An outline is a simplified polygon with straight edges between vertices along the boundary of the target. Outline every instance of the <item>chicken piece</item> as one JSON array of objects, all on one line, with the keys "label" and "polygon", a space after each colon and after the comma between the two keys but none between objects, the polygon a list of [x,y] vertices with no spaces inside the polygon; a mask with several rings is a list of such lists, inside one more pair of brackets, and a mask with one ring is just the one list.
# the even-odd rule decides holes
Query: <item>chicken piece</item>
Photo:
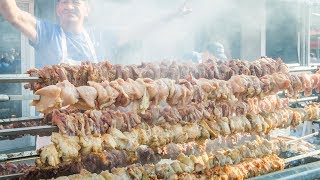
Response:
[{"label": "chicken piece", "polygon": [[204,170],[206,167],[204,162],[202,158],[202,156],[197,156],[191,155],[189,156],[190,158],[194,163],[194,169],[195,167],[194,171],[196,172],[200,172],[204,171]]},{"label": "chicken piece", "polygon": [[220,118],[216,120],[221,130],[221,135],[226,136],[231,134],[231,132],[229,124],[229,119],[225,117],[221,117],[223,118]]},{"label": "chicken piece", "polygon": [[211,136],[212,139],[218,137],[218,135],[215,131],[214,133],[214,130],[210,127],[209,126],[205,120],[202,120],[200,123],[200,124],[202,128],[207,130],[210,135],[209,140]]},{"label": "chicken piece", "polygon": [[259,112],[261,111],[260,108],[259,100],[256,98],[248,98],[247,102],[248,101],[249,108],[249,112],[255,114],[261,113]]},{"label": "chicken piece", "polygon": [[91,135],[87,136],[80,136],[79,142],[81,147],[81,154],[83,155],[87,155],[91,153],[101,153],[103,149],[102,148],[102,140],[104,140],[100,137],[96,137]]},{"label": "chicken piece", "polygon": [[94,109],[95,107],[95,100],[96,100],[98,96],[98,92],[97,91],[94,87],[88,86],[81,86],[76,88],[79,93],[81,99],[85,101],[84,102],[91,108]]},{"label": "chicken piece", "polygon": [[103,134],[101,138],[102,139],[102,143],[103,149],[108,150],[112,150],[116,148],[117,146],[118,148],[118,146],[112,135],[108,134]]},{"label": "chicken piece", "polygon": [[[228,159],[229,157],[224,154],[224,151],[219,150],[219,151],[214,152],[213,156],[215,157],[216,161],[216,165],[221,166],[225,165],[229,163],[233,163],[231,162],[229,162]],[[231,158],[230,160],[232,161]]]},{"label": "chicken piece", "polygon": [[273,74],[272,75],[272,76],[274,79],[279,89],[283,90],[287,89],[290,85],[290,81],[288,76],[286,75],[288,74],[280,73],[275,73]]},{"label": "chicken piece", "polygon": [[313,83],[313,79],[312,79],[310,74],[300,74],[299,77],[302,82],[302,86],[304,87],[304,95],[306,96],[310,96],[312,93]]},{"label": "chicken piece", "polygon": [[77,114],[72,113],[71,115],[73,119],[76,119],[74,120],[78,121],[77,126],[77,135],[85,135],[86,133],[85,127],[86,123],[82,113],[75,113]]},{"label": "chicken piece", "polygon": [[157,97],[159,93],[158,91],[158,87],[156,81],[153,80],[148,78],[143,78],[145,79],[138,80],[136,81],[141,81],[141,83],[143,82],[146,89],[149,95],[149,101],[155,101],[153,102],[157,104],[153,104],[155,105],[159,105],[156,102],[157,100],[158,102],[158,97]]},{"label": "chicken piece", "polygon": [[61,88],[61,92],[60,97],[62,100],[62,107],[75,104],[76,103],[77,103],[80,97],[78,92],[77,91],[76,87],[67,80],[62,81],[64,82],[59,82],[59,83],[55,85],[60,88]]},{"label": "chicken piece", "polygon": [[167,103],[172,106],[174,106],[178,104],[180,99],[181,99],[184,93],[184,91],[183,86],[182,86],[179,84],[175,84],[175,90],[173,96],[171,96],[171,97],[167,99]]},{"label": "chicken piece", "polygon": [[218,123],[214,120],[212,121],[206,121],[206,122],[210,128],[211,129],[213,129],[211,130],[217,134],[217,135],[221,134],[222,129]]},{"label": "chicken piece", "polygon": [[72,108],[78,109],[81,110],[89,110],[94,109],[88,105],[84,100],[80,98],[78,102],[77,103],[70,106]]},{"label": "chicken piece", "polygon": [[115,175],[115,179],[121,179],[125,180],[126,179],[130,179],[130,176],[127,171],[126,168],[113,168],[111,171],[111,173]]},{"label": "chicken piece", "polygon": [[181,85],[182,91],[182,97],[181,95],[178,101],[178,105],[181,106],[186,106],[192,102],[193,96],[193,87],[190,82],[189,82],[186,80],[179,80],[179,85]]},{"label": "chicken piece", "polygon": [[175,87],[175,80],[168,79],[166,78],[162,78],[164,79],[160,79],[166,84],[167,88],[168,86],[169,94],[167,98],[168,99],[172,98],[176,90],[175,89],[176,85]]},{"label": "chicken piece", "polygon": [[144,114],[145,114],[147,109],[149,108],[150,104],[150,99],[151,99],[149,94],[147,90],[145,90],[144,93],[143,97],[142,97],[139,105],[139,109],[143,115]]},{"label": "chicken piece", "polygon": [[166,144],[166,139],[162,138],[165,137],[162,135],[166,132],[165,131],[162,127],[158,126],[155,126],[151,128],[151,134],[149,135],[150,137],[150,142],[149,146],[152,147],[156,147],[161,146]]},{"label": "chicken piece", "polygon": [[190,80],[193,85],[194,91],[197,92],[197,97],[195,97],[196,102],[205,101],[207,100],[209,95],[214,93],[218,88],[218,83],[211,80],[201,78],[199,79],[192,79]]},{"label": "chicken piece", "polygon": [[259,138],[256,140],[259,144],[259,148],[260,146],[261,152],[265,155],[270,155],[274,153],[272,150],[273,143],[265,139],[261,140],[263,139]]},{"label": "chicken piece", "polygon": [[254,151],[254,152],[257,158],[258,157],[262,157],[264,155],[263,152],[262,152],[260,147],[261,147],[258,143],[257,141],[254,141],[250,143],[247,143],[247,147],[253,151]]},{"label": "chicken piece", "polygon": [[244,75],[235,75],[237,76],[232,76],[230,80],[228,82],[231,86],[234,94],[240,94],[245,92],[248,88],[249,82],[246,80]]},{"label": "chicken piece", "polygon": [[127,95],[124,89],[119,83],[119,82],[122,83],[125,81],[122,79],[117,79],[119,80],[110,82],[110,86],[117,91],[119,95],[117,97],[115,101],[115,105],[117,106],[121,106],[125,107],[129,105],[131,101],[130,102],[130,98],[128,94]]},{"label": "chicken piece", "polygon": [[133,101],[141,99],[144,94],[145,89],[145,85],[142,84],[132,80],[133,79],[128,79],[125,81],[121,81],[120,79],[116,80],[118,81],[119,85],[121,85],[126,94],[128,95],[130,100]]},{"label": "chicken piece", "polygon": [[262,84],[259,78],[255,76],[249,76],[250,79],[252,83],[252,88],[253,86],[254,90],[253,96],[260,96],[262,91]]},{"label": "chicken piece", "polygon": [[228,173],[228,179],[245,179],[245,174],[242,173],[238,167],[228,166],[227,165],[224,169],[226,170],[224,171]]},{"label": "chicken piece", "polygon": [[315,89],[317,88],[320,82],[320,78],[319,74],[311,74],[311,78],[313,83],[312,84],[312,88]]},{"label": "chicken piece", "polygon": [[175,161],[170,164],[170,165],[174,171],[174,172],[178,174],[179,173],[183,173],[183,171],[181,167],[179,162]]},{"label": "chicken piece", "polygon": [[242,157],[240,152],[238,148],[233,148],[235,149],[230,150],[232,149],[228,149],[226,152],[226,153],[232,160],[233,164],[237,164],[240,163],[243,157]]},{"label": "chicken piece", "polygon": [[190,173],[194,171],[194,162],[188,157],[183,154],[180,154],[177,158],[178,161],[180,161],[180,166],[184,172]]},{"label": "chicken piece", "polygon": [[59,132],[62,134],[68,134],[68,131],[66,127],[68,115],[64,114],[65,113],[60,113],[60,111],[56,110],[54,110],[52,114],[52,116],[51,120],[53,124],[53,125],[57,125],[59,129]]},{"label": "chicken piece", "polygon": [[51,85],[38,90],[33,94],[38,95],[40,95],[40,100],[33,100],[32,102],[32,106],[35,106],[37,111],[42,113],[46,113],[53,109],[60,108],[61,108],[62,104],[62,100],[60,96],[61,94],[61,88],[57,87],[58,86]]},{"label": "chicken piece", "polygon": [[258,115],[248,114],[247,113],[247,117],[249,121],[250,121],[255,132],[259,133],[263,132],[263,122],[262,122],[260,117]]},{"label": "chicken piece", "polygon": [[201,137],[201,130],[199,125],[194,123],[192,124],[188,124],[184,126],[183,127],[184,132],[185,132],[188,137],[189,141],[191,140],[195,140]]},{"label": "chicken piece", "polygon": [[290,74],[290,77],[289,78],[291,82],[291,85],[293,89],[293,94],[289,94],[292,96],[294,97],[292,98],[296,98],[299,92],[302,92],[304,90],[303,87],[302,83],[299,77],[297,76],[299,75],[294,74]]},{"label": "chicken piece", "polygon": [[117,145],[116,149],[117,148],[122,149],[126,149],[127,144],[128,146],[129,141],[128,137],[125,136],[122,132],[117,129],[113,128],[111,128],[108,130],[110,135],[112,136]]},{"label": "chicken piece", "polygon": [[53,133],[51,137],[51,140],[56,146],[60,157],[62,158],[63,162],[68,162],[76,159],[79,158],[79,151],[81,148],[81,146],[79,144],[79,137],[75,136],[64,136],[57,133]]},{"label": "chicken piece", "polygon": [[109,100],[111,99],[108,96],[108,94],[105,88],[99,83],[91,81],[88,82],[89,86],[90,86],[95,88],[97,92],[97,101],[98,105],[97,103],[99,109],[102,109],[109,106],[110,104]]},{"label": "chicken piece", "polygon": [[159,102],[165,102],[169,95],[169,89],[165,82],[163,81],[161,80],[163,79],[160,79],[155,81],[157,85],[158,89],[158,101],[159,101],[158,103],[156,102],[157,105]]},{"label": "chicken piece", "polygon": [[155,170],[155,165],[153,164],[145,164],[143,167],[145,171],[144,174],[145,172],[144,177],[146,177],[147,179],[150,178],[157,179],[157,176]]},{"label": "chicken piece", "polygon": [[241,154],[241,157],[246,158],[251,158],[255,157],[255,154],[245,145],[241,146],[238,148],[238,149]]},{"label": "chicken piece", "polygon": [[142,179],[143,175],[143,168],[139,163],[139,165],[137,164],[133,164],[135,165],[131,165],[127,167],[127,172],[131,178],[132,179]]},{"label": "chicken piece", "polygon": [[135,129],[134,129],[130,132],[124,132],[123,134],[127,137],[128,137],[129,142],[128,143],[126,147],[126,150],[136,151],[134,150],[138,149],[139,145],[140,145],[139,142],[139,131]]},{"label": "chicken piece", "polygon": [[[101,84],[105,90],[106,92],[106,99],[102,102],[101,102],[100,106],[107,107],[108,107],[116,102],[117,97],[118,99],[119,93],[116,89],[112,87],[108,81],[104,81],[102,82],[101,83]],[[103,96],[104,98],[104,95]]]},{"label": "chicken piece", "polygon": [[149,144],[150,140],[151,136],[150,138],[151,131],[150,129],[146,129],[138,128],[137,131],[138,131],[139,143],[140,145],[145,144]]},{"label": "chicken piece", "polygon": [[242,120],[236,116],[232,116],[234,117],[230,117],[229,120],[230,129],[232,134],[238,133],[245,132],[245,126],[244,122],[240,121]]},{"label": "chicken piece", "polygon": [[172,175],[172,174],[176,174],[175,173],[174,169],[169,165],[171,164],[165,164],[167,163],[161,164],[159,163],[155,165],[155,171],[157,175],[158,178],[161,179],[166,179]]},{"label": "chicken piece", "polygon": [[[91,179],[100,180],[104,180],[104,177],[101,175],[97,175],[99,174],[93,173],[93,174],[86,170],[81,170],[80,174],[77,174],[66,177],[69,179],[67,180],[93,180]],[[62,178],[61,180],[63,180]]]},{"label": "chicken piece", "polygon": [[103,171],[100,173],[101,177],[102,175],[104,179],[107,180],[115,180],[115,175],[111,173],[108,171]]},{"label": "chicken piece", "polygon": [[239,118],[238,116],[239,120],[242,124],[243,127],[244,125],[245,132],[246,132],[250,133],[252,130],[252,126],[250,122],[247,118],[246,116],[239,116]]},{"label": "chicken piece", "polygon": [[45,146],[42,148],[41,148],[39,153],[40,155],[40,163],[39,161],[35,161],[37,162],[37,166],[51,166],[56,167],[60,162],[60,160],[58,152],[54,144],[49,144],[51,145]]}]

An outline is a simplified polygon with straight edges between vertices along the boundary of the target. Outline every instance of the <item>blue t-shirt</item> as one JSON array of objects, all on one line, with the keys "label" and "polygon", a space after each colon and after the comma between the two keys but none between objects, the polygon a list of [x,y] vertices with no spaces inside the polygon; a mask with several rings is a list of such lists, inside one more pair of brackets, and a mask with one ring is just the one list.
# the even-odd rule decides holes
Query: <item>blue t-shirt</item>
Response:
[{"label": "blue t-shirt", "polygon": [[[35,48],[35,54],[36,58],[35,67],[37,68],[41,68],[47,65],[59,64],[61,60],[63,55],[62,46],[62,35],[63,33],[60,25],[48,22],[43,20],[37,19],[36,25],[36,29],[37,33],[36,42],[34,43],[30,41],[30,45]],[[67,58],[78,61],[89,61],[94,59],[91,52],[84,33],[74,33],[66,32],[67,52]]]}]

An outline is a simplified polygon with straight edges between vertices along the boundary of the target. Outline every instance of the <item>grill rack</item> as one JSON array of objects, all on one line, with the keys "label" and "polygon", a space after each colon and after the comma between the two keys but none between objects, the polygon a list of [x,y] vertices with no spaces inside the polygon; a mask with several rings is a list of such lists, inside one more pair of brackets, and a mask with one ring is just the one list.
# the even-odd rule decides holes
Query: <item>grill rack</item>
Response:
[{"label": "grill rack", "polygon": [[[37,135],[42,133],[46,133],[50,134],[53,132],[58,132],[57,126],[49,125],[44,125],[46,126],[41,126],[18,128],[0,130],[0,140],[7,139],[6,136],[19,135],[23,136],[24,135]],[[0,154],[0,164],[6,162],[21,162],[29,160],[33,160],[39,157],[39,154],[35,151],[28,151],[24,152],[7,154]],[[0,83],[21,83],[36,82],[41,79],[38,77],[32,77],[27,74],[4,74],[0,76]],[[41,97],[37,95],[6,95],[0,94],[0,102],[20,100],[39,100]],[[44,117],[22,117],[19,118],[0,119],[0,125],[5,125],[13,123],[27,122],[38,121],[42,121]],[[290,69],[290,73],[309,72],[317,70],[317,67],[294,67]],[[293,100],[294,99],[290,100],[290,104],[297,104],[303,102],[318,101],[318,96],[314,96],[312,97],[305,97]],[[13,174],[0,176],[0,180],[5,179],[12,179],[21,177],[25,174],[21,173],[16,173],[18,174]],[[280,91],[279,95],[284,95],[284,93]],[[302,158],[306,157],[306,155],[299,156]],[[319,154],[320,152],[315,152],[312,154]],[[282,172],[277,172],[272,174],[280,173]],[[307,166],[306,164],[302,166]]]}]

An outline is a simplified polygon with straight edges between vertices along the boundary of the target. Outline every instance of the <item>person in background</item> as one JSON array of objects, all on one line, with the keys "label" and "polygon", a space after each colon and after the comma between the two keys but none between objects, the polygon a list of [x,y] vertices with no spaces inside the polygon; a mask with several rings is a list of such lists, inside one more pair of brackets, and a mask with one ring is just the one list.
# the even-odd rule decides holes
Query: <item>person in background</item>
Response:
[{"label": "person in background", "polygon": [[207,49],[207,51],[205,51],[211,55],[215,56],[217,58],[222,61],[226,61],[228,59],[226,55],[225,56],[225,51],[224,47],[221,43],[217,42],[216,42],[208,44]]},{"label": "person in background", "polygon": [[317,58],[315,54],[314,53],[310,53],[310,63],[319,63]]},{"label": "person in background", "polygon": [[89,13],[89,9],[88,0],[58,0],[56,6],[56,13],[59,19],[59,24],[52,23],[35,17],[29,13],[22,10],[18,7],[15,0],[0,0],[0,14],[17,29],[22,32],[25,36],[29,38],[31,44],[34,48],[36,52],[36,67],[41,68],[46,65],[59,64],[59,63],[80,64],[81,61],[90,61],[97,62],[97,56],[92,42],[87,32],[84,27],[84,21]]},{"label": "person in background", "polygon": [[213,56],[216,58],[221,61],[225,61],[228,59],[226,55],[225,54],[224,47],[221,43],[217,42],[213,42],[215,43],[209,43],[206,47],[202,52],[198,52],[194,51],[193,50],[191,58],[192,62],[198,63],[202,63],[203,60],[211,59],[209,58]]}]

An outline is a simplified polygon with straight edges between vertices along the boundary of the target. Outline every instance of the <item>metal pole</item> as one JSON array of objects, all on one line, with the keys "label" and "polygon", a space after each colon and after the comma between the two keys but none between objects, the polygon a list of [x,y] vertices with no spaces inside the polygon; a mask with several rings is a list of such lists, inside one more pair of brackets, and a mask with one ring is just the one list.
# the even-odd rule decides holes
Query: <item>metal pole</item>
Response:
[{"label": "metal pole", "polygon": [[318,35],[317,40],[317,63],[320,59],[320,38]]}]

